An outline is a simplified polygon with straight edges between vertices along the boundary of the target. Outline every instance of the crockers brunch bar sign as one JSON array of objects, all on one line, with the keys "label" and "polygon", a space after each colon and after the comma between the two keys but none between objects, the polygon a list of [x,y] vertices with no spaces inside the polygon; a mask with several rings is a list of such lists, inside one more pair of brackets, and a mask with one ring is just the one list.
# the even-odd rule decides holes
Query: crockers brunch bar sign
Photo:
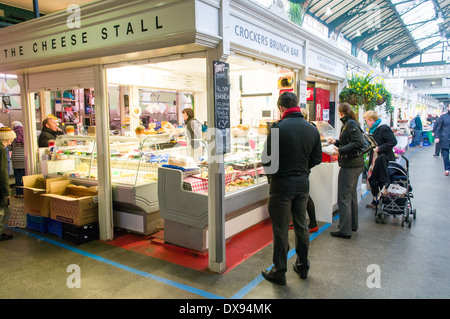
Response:
[{"label": "crockers brunch bar sign", "polygon": [[301,64],[303,60],[303,46],[288,40],[280,36],[267,31],[254,25],[232,16],[230,20],[231,24],[231,41],[240,45],[256,49],[263,53],[282,58],[289,61]]},{"label": "crockers brunch bar sign", "polygon": [[[145,12],[120,19],[108,21],[85,27],[75,28],[69,28],[64,32],[41,38],[8,44],[7,32],[3,38],[2,45],[0,45],[0,64],[36,58],[50,57],[101,48],[105,48],[116,45],[134,43],[132,42],[147,40],[153,37],[161,37],[191,30],[195,27],[195,17],[192,10],[193,6],[189,4],[182,4],[178,6]],[[83,18],[81,15],[81,25],[83,25]],[[8,31],[5,27],[4,31]]]}]

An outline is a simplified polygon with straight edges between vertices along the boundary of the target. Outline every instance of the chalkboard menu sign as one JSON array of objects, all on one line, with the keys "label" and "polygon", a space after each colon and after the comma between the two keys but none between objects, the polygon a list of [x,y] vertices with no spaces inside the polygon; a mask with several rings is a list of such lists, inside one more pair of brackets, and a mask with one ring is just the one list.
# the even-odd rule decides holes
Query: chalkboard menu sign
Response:
[{"label": "chalkboard menu sign", "polygon": [[230,138],[230,83],[228,74],[229,70],[229,65],[230,64],[218,61],[213,61],[214,79],[214,106],[215,128],[215,148],[217,154],[224,154],[231,151]]}]

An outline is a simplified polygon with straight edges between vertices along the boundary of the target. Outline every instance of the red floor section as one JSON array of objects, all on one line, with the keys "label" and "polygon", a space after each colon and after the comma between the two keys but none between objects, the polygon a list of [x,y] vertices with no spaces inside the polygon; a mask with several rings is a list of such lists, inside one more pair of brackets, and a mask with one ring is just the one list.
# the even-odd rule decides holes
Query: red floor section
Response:
[{"label": "red floor section", "polygon": [[[143,236],[121,231],[115,233],[115,239],[106,243],[138,253],[150,256],[196,270],[204,271],[208,271],[208,252],[200,252],[166,243],[164,241],[164,231],[159,232],[149,236]],[[257,252],[272,242],[272,229],[270,219],[268,219],[238,234],[230,239],[226,243],[226,272],[232,269]]]}]

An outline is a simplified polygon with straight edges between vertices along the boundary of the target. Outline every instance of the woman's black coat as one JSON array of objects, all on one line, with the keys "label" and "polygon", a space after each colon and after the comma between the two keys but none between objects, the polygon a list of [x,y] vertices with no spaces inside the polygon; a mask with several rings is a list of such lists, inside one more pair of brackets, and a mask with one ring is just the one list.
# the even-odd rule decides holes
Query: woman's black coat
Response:
[{"label": "woman's black coat", "polygon": [[338,162],[340,167],[347,168],[355,168],[364,166],[364,156],[359,156],[355,157],[354,155],[356,151],[364,146],[364,142],[362,132],[359,126],[358,122],[354,121],[350,117],[346,115],[341,118],[343,124],[338,141],[337,139],[335,144],[339,150],[339,155]]},{"label": "woman's black coat", "polygon": [[[378,146],[378,155],[386,154],[388,161],[395,161],[395,157],[393,149],[398,142],[392,130],[388,125],[384,124],[380,124],[373,133],[373,136]],[[373,153],[372,151],[370,154],[370,159],[369,163],[372,163]]]}]

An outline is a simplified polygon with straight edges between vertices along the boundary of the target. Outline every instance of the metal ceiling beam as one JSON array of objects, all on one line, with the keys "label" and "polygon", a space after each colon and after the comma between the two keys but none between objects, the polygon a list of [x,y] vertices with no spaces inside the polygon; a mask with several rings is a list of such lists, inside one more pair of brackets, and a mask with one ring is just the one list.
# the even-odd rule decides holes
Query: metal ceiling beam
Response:
[{"label": "metal ceiling beam", "polygon": [[432,61],[434,62],[429,62],[413,63],[403,64],[399,65],[399,68],[413,68],[419,67],[434,66],[438,66],[445,65],[449,64],[445,61]]},{"label": "metal ceiling beam", "polygon": [[[420,49],[414,39],[407,27],[407,25],[405,25],[398,11],[397,10],[393,10],[394,12],[397,16],[400,22],[405,26],[404,28],[411,40],[416,46],[417,50],[419,50]],[[391,0],[385,0],[387,1],[392,4]],[[421,3],[417,4],[420,5],[420,4]]]},{"label": "metal ceiling beam", "polygon": [[363,0],[351,9],[343,14],[340,15],[340,16],[329,23],[330,26],[335,29],[338,30],[342,29],[343,25],[348,21],[359,15],[367,13],[366,9],[369,4],[373,3],[373,0]]},{"label": "metal ceiling beam", "polygon": [[[392,24],[393,21],[396,20],[396,16],[391,11],[387,12],[379,12],[383,17],[380,22],[363,32],[358,38],[360,38],[359,42],[360,41],[367,37],[369,37],[378,30],[382,29],[388,25]],[[343,28],[347,34],[352,33],[358,30],[363,30],[367,28],[367,20],[358,19],[360,20],[355,20],[348,24]]]},{"label": "metal ceiling beam", "polygon": [[401,60],[395,63],[400,64],[401,64],[413,58],[418,55],[422,54],[438,45],[438,44],[443,43],[439,40],[437,41],[423,49],[418,51],[417,53],[412,54]]},{"label": "metal ceiling beam", "polygon": [[381,22],[380,27],[373,27],[366,31],[361,34],[362,35],[353,39],[357,44],[358,45],[362,45],[368,39],[372,37],[378,33],[393,30],[404,28],[401,26],[399,26],[388,29],[384,29],[384,27],[391,24],[395,20],[397,20],[395,15],[391,15],[388,19],[385,19]]},{"label": "metal ceiling beam", "polygon": [[[390,41],[385,42],[379,45],[378,46],[378,50],[369,50],[371,51],[380,52],[384,50],[385,48],[395,44],[395,42],[402,38],[406,37],[407,35],[404,29],[403,32],[396,34],[394,37],[390,38]],[[374,53],[375,56],[378,54]]]}]

